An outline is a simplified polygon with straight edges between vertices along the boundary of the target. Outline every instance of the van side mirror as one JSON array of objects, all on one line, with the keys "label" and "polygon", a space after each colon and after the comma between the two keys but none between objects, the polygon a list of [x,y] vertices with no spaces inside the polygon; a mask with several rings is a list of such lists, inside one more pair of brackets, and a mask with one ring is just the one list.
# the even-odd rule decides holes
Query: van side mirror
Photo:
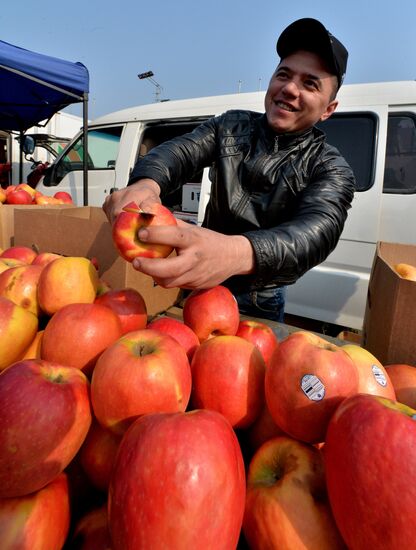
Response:
[{"label": "van side mirror", "polygon": [[25,155],[32,155],[35,149],[35,142],[32,136],[23,136],[22,142],[21,145],[23,151]]}]

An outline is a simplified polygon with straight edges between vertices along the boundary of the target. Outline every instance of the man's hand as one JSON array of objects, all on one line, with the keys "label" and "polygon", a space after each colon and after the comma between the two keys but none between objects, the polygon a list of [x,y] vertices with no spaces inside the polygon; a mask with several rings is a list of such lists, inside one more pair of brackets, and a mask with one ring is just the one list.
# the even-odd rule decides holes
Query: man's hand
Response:
[{"label": "man's hand", "polygon": [[117,216],[122,210],[124,206],[130,202],[134,202],[144,211],[150,208],[154,202],[161,203],[159,196],[160,192],[160,187],[154,180],[148,179],[143,179],[123,189],[118,190],[107,196],[102,207],[110,223],[112,224]]},{"label": "man's hand", "polygon": [[239,274],[248,274],[254,272],[254,254],[249,240],[242,235],[228,236],[178,220],[178,227],[168,226],[151,227],[139,230],[139,238],[145,242],[169,244],[176,249],[177,255],[162,259],[138,258],[133,261],[133,267],[139,271],[152,277],[156,283],[165,288],[179,287],[188,289],[209,288],[220,284],[231,276]]}]

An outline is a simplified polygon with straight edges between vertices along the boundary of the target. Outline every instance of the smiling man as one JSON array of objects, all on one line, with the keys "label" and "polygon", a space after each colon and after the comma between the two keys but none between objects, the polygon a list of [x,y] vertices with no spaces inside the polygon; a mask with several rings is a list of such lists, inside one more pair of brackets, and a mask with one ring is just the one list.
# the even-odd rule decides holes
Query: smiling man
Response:
[{"label": "smiling man", "polygon": [[283,320],[285,286],[293,283],[308,270],[325,260],[339,240],[354,193],[355,180],[351,169],[338,150],[326,143],[325,134],[314,125],[332,115],[337,105],[336,94],[344,78],[348,54],[344,46],[316,19],[305,18],[294,22],[283,31],[276,46],[280,61],[270,81],[265,98],[265,113],[240,110],[229,111],[202,124],[191,133],[164,143],[153,149],[136,164],[127,187],[107,197],[103,207],[111,222],[126,203],[134,200],[144,209],[187,182],[204,167],[210,166],[211,193],[202,228],[179,221],[178,227],[155,227],[139,232],[140,239],[150,242],[168,244],[176,248],[177,256],[164,259],[137,258],[133,264],[136,269],[153,277],[156,282],[165,287],[180,287],[188,289],[207,288],[220,284],[228,286],[237,298],[241,313],[279,321]]}]

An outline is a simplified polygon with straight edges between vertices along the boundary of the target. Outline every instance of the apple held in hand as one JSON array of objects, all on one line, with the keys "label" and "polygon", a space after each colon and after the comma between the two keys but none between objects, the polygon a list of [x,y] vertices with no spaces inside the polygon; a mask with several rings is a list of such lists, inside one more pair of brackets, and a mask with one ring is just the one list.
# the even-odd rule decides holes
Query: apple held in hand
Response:
[{"label": "apple held in hand", "polygon": [[241,320],[239,324],[236,336],[239,336],[253,343],[261,352],[267,366],[274,351],[278,345],[278,339],[270,326],[260,321],[254,320]]},{"label": "apple held in hand", "polygon": [[337,406],[348,396],[357,392],[358,384],[358,374],[354,363],[348,354],[340,347],[311,332],[301,331],[291,334],[279,344],[266,371],[265,388],[266,401],[271,415],[278,426],[286,433],[299,440],[311,443],[319,443],[324,441],[328,423]]},{"label": "apple held in hand", "polygon": [[180,320],[168,317],[160,317],[150,322],[147,326],[147,328],[162,332],[171,336],[183,346],[187,354],[189,361],[191,362],[194,353],[200,344],[198,337],[191,328],[186,325]]},{"label": "apple held in hand", "polygon": [[247,491],[243,531],[250,548],[260,548],[300,550],[306,549],[315,550],[332,550],[345,548],[332,514],[326,492],[324,468],[321,452],[313,447],[285,436],[280,436],[270,440],[259,448],[250,462],[247,480]]},{"label": "apple held in hand", "polygon": [[243,459],[236,435],[224,417],[215,411],[199,410],[183,413],[145,415],[134,422],[122,439],[117,456],[109,491],[109,527],[114,550],[130,550],[145,549],[160,550],[168,548],[183,549],[228,550],[236,548],[241,528],[245,498],[245,476]]},{"label": "apple held in hand", "polygon": [[391,382],[392,382],[396,396],[396,400],[416,410],[416,367],[408,364],[392,364],[386,366],[386,370]]},{"label": "apple held in hand", "polygon": [[0,499],[0,543],[3,550],[15,549],[24,550],[60,550],[64,545],[69,530],[70,520],[70,508],[67,476],[63,472],[43,488],[38,491],[25,496],[4,499]]},{"label": "apple held in hand", "polygon": [[201,344],[194,354],[191,365],[192,375],[192,403],[194,408],[204,408],[218,411],[225,416],[233,428],[246,428],[252,424],[259,415],[264,405],[264,388],[265,366],[264,360],[259,350],[251,343],[239,337],[229,335],[227,336],[218,336],[207,340]]},{"label": "apple held in hand", "polygon": [[147,311],[146,304],[143,297],[137,290],[130,288],[115,290],[109,290],[101,294],[95,299],[95,303],[108,307],[118,316],[121,324],[122,334],[141,329],[146,328],[147,322]]},{"label": "apple held in hand", "polygon": [[113,241],[120,255],[127,261],[131,262],[137,257],[161,258],[166,257],[172,252],[173,248],[168,245],[147,243],[141,242],[138,236],[138,231],[142,228],[150,226],[168,226],[177,225],[176,219],[171,211],[161,204],[155,203],[152,207],[152,212],[144,212],[138,207],[136,203],[132,202],[125,206],[114,222],[112,230]]},{"label": "apple held in hand", "polygon": [[357,393],[365,393],[382,396],[396,401],[396,394],[392,383],[386,370],[377,358],[367,350],[355,344],[347,344],[341,347],[352,359],[357,368],[358,376],[358,386]]},{"label": "apple held in hand", "polygon": [[234,296],[229,289],[222,285],[218,285],[212,288],[192,291],[186,298],[183,309],[183,317],[184,323],[194,331],[198,337],[201,343],[211,337],[222,335],[235,335],[238,329],[240,319],[238,305]]},{"label": "apple held in hand", "polygon": [[416,495],[415,475],[416,469],[416,455],[414,451],[416,443],[416,410],[388,399],[371,395],[359,394],[346,399],[339,407],[329,423],[324,452],[328,492],[335,520],[347,546],[353,550],[366,550],[370,548],[382,548],[386,550],[395,550],[415,547],[416,517],[414,506]]},{"label": "apple held in hand", "polygon": [[71,367],[65,367],[41,360],[26,360],[12,364],[0,374],[0,498],[22,496],[38,490],[49,483],[64,470],[78,451],[88,432],[91,421],[88,380],[82,372]]},{"label": "apple held in hand", "polygon": [[117,434],[122,435],[128,427],[138,416],[153,412],[171,412],[184,411],[188,404],[191,391],[191,370],[185,350],[174,338],[151,329],[144,329],[126,334],[104,351],[99,358],[93,372],[91,386],[91,396],[94,413],[100,424]]}]

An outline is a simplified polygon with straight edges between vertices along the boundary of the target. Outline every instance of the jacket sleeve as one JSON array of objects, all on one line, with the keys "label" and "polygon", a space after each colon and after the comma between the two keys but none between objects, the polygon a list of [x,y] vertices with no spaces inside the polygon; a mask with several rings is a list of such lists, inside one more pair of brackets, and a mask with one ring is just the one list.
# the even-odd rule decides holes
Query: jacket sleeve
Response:
[{"label": "jacket sleeve", "polygon": [[254,250],[256,262],[256,273],[251,282],[251,287],[258,288],[268,284],[285,285],[292,284],[306,272],[326,259],[336,246],[342,232],[353,197],[355,188],[355,179],[351,168],[335,148],[327,146],[324,154],[315,165],[309,184],[301,193],[297,207],[291,220],[273,228],[248,232],[244,234],[250,241]]},{"label": "jacket sleeve", "polygon": [[131,174],[128,185],[144,178],[150,178],[156,181],[161,189],[161,196],[176,190],[188,181],[203,168],[210,165],[214,161],[216,146],[216,131],[218,118],[212,118],[200,125],[189,133],[169,140],[150,150],[148,154],[138,160]]}]

